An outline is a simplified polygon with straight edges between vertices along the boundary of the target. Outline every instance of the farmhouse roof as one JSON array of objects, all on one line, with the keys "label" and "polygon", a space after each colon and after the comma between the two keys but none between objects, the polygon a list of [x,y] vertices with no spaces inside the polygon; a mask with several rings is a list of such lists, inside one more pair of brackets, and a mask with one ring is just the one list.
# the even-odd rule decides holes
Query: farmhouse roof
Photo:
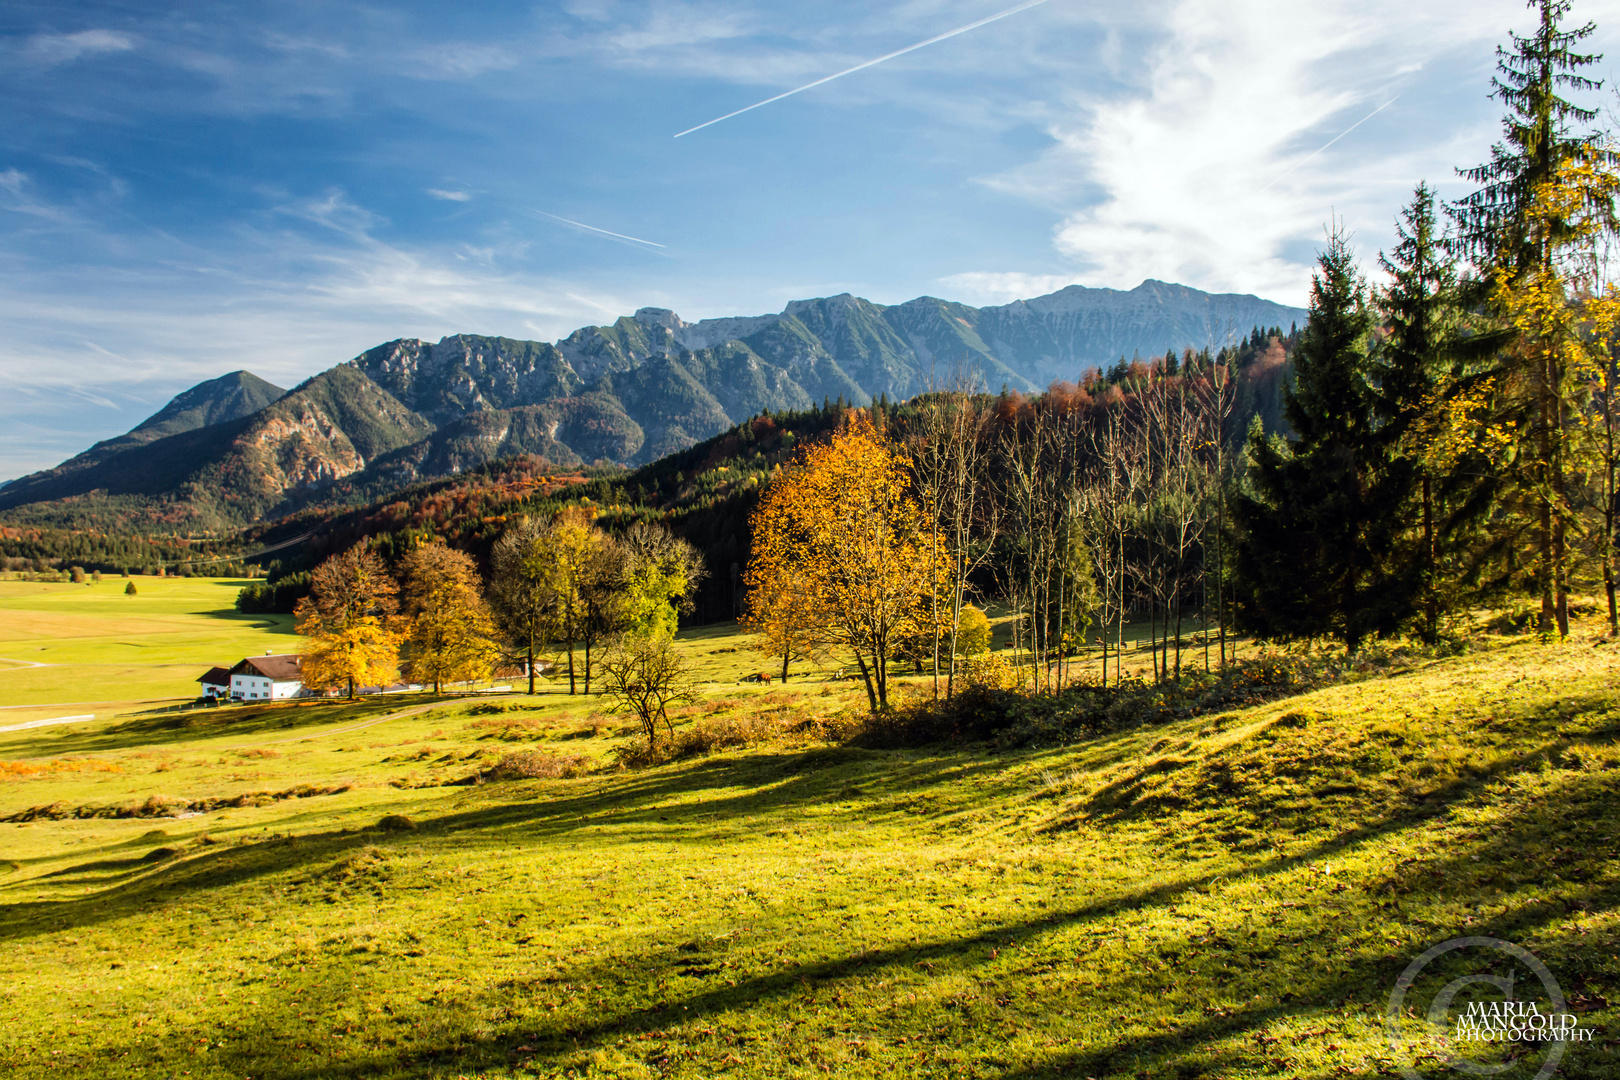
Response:
[{"label": "farmhouse roof", "polygon": [[214,685],[223,685],[228,684],[230,676],[230,670],[216,665],[197,679],[199,683]]},{"label": "farmhouse roof", "polygon": [[302,681],[301,656],[296,654],[282,654],[250,657],[244,659],[232,668],[230,674],[253,674],[277,681]]}]

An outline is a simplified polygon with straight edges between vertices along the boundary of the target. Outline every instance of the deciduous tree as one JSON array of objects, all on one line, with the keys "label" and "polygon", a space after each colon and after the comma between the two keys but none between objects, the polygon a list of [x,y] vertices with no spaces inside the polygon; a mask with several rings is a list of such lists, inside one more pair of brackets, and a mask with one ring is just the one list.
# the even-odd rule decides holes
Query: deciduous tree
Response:
[{"label": "deciduous tree", "polygon": [[[796,618],[820,645],[849,651],[861,672],[873,711],[888,707],[888,662],[901,636],[927,625],[932,596],[949,586],[948,564],[930,557],[935,543],[950,551],[927,519],[912,489],[908,461],[882,438],[865,412],[853,411],[828,443],[804,448],[795,464],[782,470],[767,489],[752,520],[753,548],[747,575],[751,605],[769,605],[787,596],[794,608],[782,616]],[[757,623],[777,616],[754,606],[750,618]],[[782,580],[800,574],[804,585],[783,589]]]},{"label": "deciduous tree", "polygon": [[661,724],[673,739],[673,728],[667,713],[672,705],[697,700],[697,689],[684,662],[666,634],[620,636],[610,645],[600,665],[605,691],[613,702],[612,710],[630,712],[636,716],[648,741],[649,751],[656,751]]},{"label": "deciduous tree", "polygon": [[322,563],[312,575],[312,592],[295,607],[297,632],[312,639],[302,665],[304,684],[319,689],[346,684],[351,699],[360,685],[384,685],[396,677],[399,636],[389,624],[398,607],[398,586],[380,557],[362,542]]},{"label": "deciduous tree", "polygon": [[489,610],[482,596],[477,565],[469,554],[446,547],[441,541],[416,546],[400,561],[408,623],[405,639],[406,669],[412,680],[432,684],[436,694],[444,683],[475,680],[489,677],[499,654],[494,642],[496,630]]}]

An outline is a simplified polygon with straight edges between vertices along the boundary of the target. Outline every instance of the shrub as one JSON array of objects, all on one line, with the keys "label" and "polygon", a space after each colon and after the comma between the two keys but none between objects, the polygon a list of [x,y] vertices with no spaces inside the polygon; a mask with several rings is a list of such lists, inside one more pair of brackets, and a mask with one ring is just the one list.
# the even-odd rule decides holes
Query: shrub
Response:
[{"label": "shrub", "polygon": [[959,620],[957,638],[957,651],[960,656],[975,656],[989,652],[992,639],[992,628],[989,618],[983,611],[972,605],[962,607]]},{"label": "shrub", "polygon": [[589,759],[582,755],[565,756],[538,751],[520,751],[506,754],[482,775],[488,780],[553,779],[575,777],[587,772]]},{"label": "shrub", "polygon": [[1011,691],[1017,688],[1021,681],[1017,670],[1004,656],[986,652],[981,655],[969,657],[959,665],[958,674],[963,686],[970,690]]},{"label": "shrub", "polygon": [[[493,738],[504,741],[520,741],[533,739],[550,726],[546,721],[538,717],[505,717],[507,718],[477,720],[468,725],[468,730],[482,732],[477,736],[481,739]],[[476,712],[487,707],[481,706],[472,711]],[[500,711],[497,705],[494,710]]]},{"label": "shrub", "polygon": [[1054,694],[1031,694],[993,683],[988,678],[967,682],[963,690],[948,700],[915,702],[869,718],[854,736],[854,741],[873,746],[913,746],[937,742],[992,740],[1001,746],[1059,745],[1099,735],[1263,702],[1296,694],[1340,677],[1342,671],[1327,662],[1296,657],[1266,656],[1238,662],[1219,672],[1186,674],[1178,682],[1150,683],[1135,678],[1117,686],[1079,685]]},{"label": "shrub", "polygon": [[138,591],[135,584],[132,580],[128,582],[124,591],[125,595],[133,596],[137,595]]}]

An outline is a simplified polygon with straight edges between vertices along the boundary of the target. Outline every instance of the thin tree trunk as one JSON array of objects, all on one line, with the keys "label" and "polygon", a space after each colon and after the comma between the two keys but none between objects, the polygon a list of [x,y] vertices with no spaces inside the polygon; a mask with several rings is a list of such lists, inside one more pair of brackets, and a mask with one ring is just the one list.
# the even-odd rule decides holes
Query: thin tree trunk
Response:
[{"label": "thin tree trunk", "polygon": [[854,653],[869,699],[869,709],[874,713],[878,711],[878,698],[873,681],[873,673],[868,669],[863,655],[859,649],[855,649]]},{"label": "thin tree trunk", "polygon": [[1425,553],[1425,637],[1431,644],[1437,639],[1438,619],[1438,595],[1436,586],[1437,552],[1433,518],[1432,493],[1432,479],[1426,471],[1422,480],[1423,522]]},{"label": "thin tree trunk", "polygon": [[[1555,447],[1552,459],[1554,493],[1557,505],[1557,512],[1554,523],[1554,562],[1556,618],[1560,639],[1567,639],[1569,635],[1567,549],[1567,524],[1565,512],[1568,502],[1563,450],[1566,434],[1566,418],[1563,402],[1555,397],[1553,406],[1557,425],[1554,432]],[[1555,359],[1553,369],[1554,380],[1552,385],[1555,389],[1562,381],[1561,373]]]},{"label": "thin tree trunk", "polygon": [[932,531],[930,561],[930,603],[933,643],[933,668],[932,681],[933,701],[938,702],[940,694],[939,678],[941,637],[939,619],[938,563],[939,554],[938,502],[937,497],[933,500],[933,517],[934,527]]},{"label": "thin tree trunk", "polygon": [[1616,429],[1614,401],[1620,369],[1615,350],[1612,343],[1609,350],[1608,377],[1603,396],[1605,431],[1605,490],[1603,570],[1608,609],[1609,636],[1614,637],[1620,634],[1620,619],[1617,614],[1615,568],[1617,510],[1620,510],[1620,494],[1617,490]]},{"label": "thin tree trunk", "polygon": [[1538,474],[1541,481],[1538,492],[1539,510],[1537,536],[1538,559],[1537,574],[1537,588],[1540,595],[1541,609],[1538,625],[1539,633],[1546,634],[1553,632],[1556,621],[1556,610],[1553,593],[1553,564],[1552,509],[1548,488],[1550,480],[1549,465],[1551,453],[1550,436],[1550,388],[1548,384],[1548,358],[1544,355],[1538,358],[1537,369],[1538,385]]}]

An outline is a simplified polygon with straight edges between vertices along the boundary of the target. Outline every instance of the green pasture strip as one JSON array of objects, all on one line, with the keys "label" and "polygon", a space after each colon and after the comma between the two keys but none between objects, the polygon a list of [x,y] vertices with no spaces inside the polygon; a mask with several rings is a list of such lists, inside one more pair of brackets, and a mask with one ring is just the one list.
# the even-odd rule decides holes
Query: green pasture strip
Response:
[{"label": "green pasture strip", "polygon": [[[241,615],[234,611],[235,594],[244,582],[235,579],[108,577],[83,584],[0,581],[0,656],[10,663],[0,663],[0,706],[47,705],[58,702],[165,697],[179,700],[197,697],[196,677],[215,664],[231,665],[244,656],[297,650],[298,642],[289,616]],[[138,595],[125,596],[124,589],[133,580]]]}]

